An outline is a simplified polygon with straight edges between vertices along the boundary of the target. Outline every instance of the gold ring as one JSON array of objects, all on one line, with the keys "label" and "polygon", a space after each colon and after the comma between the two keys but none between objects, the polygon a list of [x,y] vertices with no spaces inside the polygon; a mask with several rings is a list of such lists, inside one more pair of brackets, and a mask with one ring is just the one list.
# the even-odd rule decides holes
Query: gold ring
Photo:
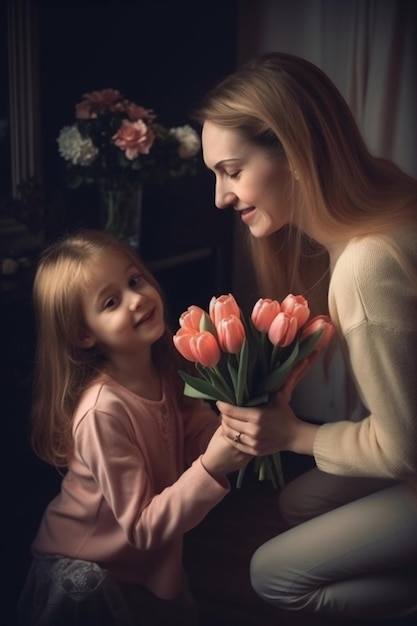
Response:
[{"label": "gold ring", "polygon": [[237,433],[234,438],[234,442],[237,443],[241,443],[241,434],[243,433]]}]

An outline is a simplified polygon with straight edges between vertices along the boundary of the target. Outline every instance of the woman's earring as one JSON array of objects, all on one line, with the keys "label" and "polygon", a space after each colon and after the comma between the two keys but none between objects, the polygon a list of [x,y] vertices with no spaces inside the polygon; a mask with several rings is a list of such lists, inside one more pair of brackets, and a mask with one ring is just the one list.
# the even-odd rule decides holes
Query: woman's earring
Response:
[{"label": "woman's earring", "polygon": [[299,180],[299,175],[297,171],[298,170],[293,170],[293,175],[296,180]]}]

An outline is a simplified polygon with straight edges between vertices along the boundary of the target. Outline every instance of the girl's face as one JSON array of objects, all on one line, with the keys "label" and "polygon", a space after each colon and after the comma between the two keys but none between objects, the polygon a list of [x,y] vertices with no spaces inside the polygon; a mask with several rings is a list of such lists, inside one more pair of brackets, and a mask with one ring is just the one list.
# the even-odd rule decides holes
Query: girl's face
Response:
[{"label": "girl's face", "polygon": [[203,126],[202,135],[203,157],[208,168],[214,172],[216,177],[215,204],[219,209],[232,207],[238,212],[243,223],[248,226],[253,236],[258,238],[267,236],[277,231],[290,222],[293,210],[290,191],[292,187],[293,179],[288,162],[285,157],[273,158],[266,151],[243,140],[237,131],[219,126],[208,121]]},{"label": "girl's face", "polygon": [[162,300],[157,290],[143,277],[139,268],[134,265],[128,257],[120,254],[103,256],[95,264],[88,290],[83,299],[86,329],[81,342],[85,348],[98,344],[110,360],[114,354],[131,354],[139,351],[143,354],[150,354],[150,346],[161,337],[164,331],[164,313]]}]

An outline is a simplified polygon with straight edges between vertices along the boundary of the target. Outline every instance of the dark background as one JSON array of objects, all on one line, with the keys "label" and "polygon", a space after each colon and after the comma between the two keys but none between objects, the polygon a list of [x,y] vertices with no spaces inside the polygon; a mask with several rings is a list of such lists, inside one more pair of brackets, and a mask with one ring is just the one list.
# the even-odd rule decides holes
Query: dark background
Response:
[{"label": "dark background", "polygon": [[[42,138],[45,192],[47,200],[47,233],[49,237],[64,228],[97,225],[97,189],[85,187],[75,191],[66,189],[64,179],[64,160],[58,155],[56,139],[62,126],[73,123],[75,105],[86,92],[108,88],[118,89],[128,98],[156,112],[158,121],[167,126],[176,126],[190,123],[198,130],[192,119],[192,113],[200,98],[217,80],[234,69],[236,62],[237,11],[235,2],[141,2],[81,2],[38,0],[41,55]],[[173,181],[162,187],[147,185],[144,190],[144,223],[140,250],[145,261],[153,261],[207,247],[213,248],[213,256],[208,263],[177,269],[185,274],[180,282],[173,274],[159,276],[167,290],[173,315],[195,298],[202,302],[217,290],[230,288],[231,268],[232,215],[213,210],[213,180],[201,162],[198,175]],[[172,284],[179,287],[186,279],[188,294],[172,294]],[[208,286],[201,290],[202,281]]]},{"label": "dark background", "polygon": [[[66,231],[81,226],[97,226],[98,204],[94,188],[67,189],[64,177],[65,162],[58,154],[57,137],[62,126],[73,123],[75,106],[86,92],[108,88],[118,89],[129,99],[154,110],[163,125],[174,126],[190,123],[199,131],[191,119],[191,111],[208,88],[236,67],[237,3],[232,1],[215,2],[123,1],[111,2],[34,0],[38,8],[39,18],[42,160],[46,242]],[[31,452],[28,440],[28,430],[34,338],[31,302],[31,275],[16,281],[11,288],[1,290],[1,343],[6,366],[2,382],[3,452],[3,501],[7,514],[3,516],[3,572],[6,577],[6,601],[1,607],[8,624],[12,625],[16,601],[29,563],[29,547],[45,505],[58,489],[60,478],[57,472],[36,459]],[[162,188],[151,187],[144,190],[144,226],[140,250],[145,261],[156,267],[164,260],[197,252],[195,259],[155,273],[165,291],[174,325],[179,313],[192,303],[206,307],[211,296],[230,291],[232,271],[232,215],[214,209],[214,180],[201,164],[198,175],[169,183]],[[9,189],[10,172],[6,167],[2,169],[2,192]],[[8,101],[2,92],[1,115],[8,114]],[[7,85],[6,64],[1,64],[1,85]],[[2,7],[2,32],[4,32],[4,12]],[[209,251],[200,258],[198,251]]]}]

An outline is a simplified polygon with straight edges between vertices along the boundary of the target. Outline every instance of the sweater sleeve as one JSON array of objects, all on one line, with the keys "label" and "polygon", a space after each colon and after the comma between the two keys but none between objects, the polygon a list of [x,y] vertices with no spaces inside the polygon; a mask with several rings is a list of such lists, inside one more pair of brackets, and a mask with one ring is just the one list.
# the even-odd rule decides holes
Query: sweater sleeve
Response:
[{"label": "sweater sleeve", "polygon": [[344,421],[322,425],[317,432],[314,445],[314,455],[319,468],[330,473],[349,475],[361,475],[401,479],[417,472],[417,392],[415,363],[417,352],[417,334],[377,325],[370,325],[365,322],[350,333],[348,343],[352,368],[356,376],[361,394],[370,413],[360,422],[350,422]]},{"label": "sweater sleeve", "polygon": [[185,448],[186,466],[190,465],[195,459],[205,451],[210,440],[220,423],[219,417],[216,412],[212,409],[208,403],[202,400],[194,400],[184,414]]},{"label": "sweater sleeve", "polygon": [[417,473],[417,330],[417,296],[405,272],[378,241],[368,241],[354,246],[339,259],[332,277],[330,296],[330,310],[344,337],[346,350],[357,389],[368,412],[367,416],[360,422],[341,421],[320,426],[316,435],[313,452],[318,467],[327,472],[352,476],[359,475],[403,479]]},{"label": "sweater sleeve", "polygon": [[[200,457],[196,458],[190,467],[178,477],[168,459],[160,452],[158,457],[153,457],[149,445],[132,430],[129,422],[98,410],[91,410],[78,425],[76,436],[76,450],[86,471],[94,477],[95,486],[91,486],[92,492],[102,494],[111,512],[124,532],[130,544],[141,550],[153,550],[165,544],[196,526],[217,503],[228,493],[228,489],[213,479],[203,467]],[[166,475],[165,487],[160,490],[157,486],[157,476]],[[103,507],[101,517],[103,523]]]}]

